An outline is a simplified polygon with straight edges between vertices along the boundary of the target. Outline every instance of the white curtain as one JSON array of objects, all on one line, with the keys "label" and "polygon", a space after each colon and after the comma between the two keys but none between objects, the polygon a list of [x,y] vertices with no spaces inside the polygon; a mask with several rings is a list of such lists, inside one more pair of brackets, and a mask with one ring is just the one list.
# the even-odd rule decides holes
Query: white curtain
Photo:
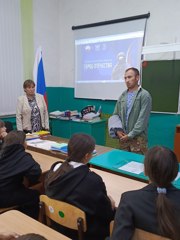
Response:
[{"label": "white curtain", "polygon": [[21,23],[20,0],[0,0],[0,116],[15,114],[16,108],[17,97],[22,94],[23,74],[22,48],[22,42]]}]

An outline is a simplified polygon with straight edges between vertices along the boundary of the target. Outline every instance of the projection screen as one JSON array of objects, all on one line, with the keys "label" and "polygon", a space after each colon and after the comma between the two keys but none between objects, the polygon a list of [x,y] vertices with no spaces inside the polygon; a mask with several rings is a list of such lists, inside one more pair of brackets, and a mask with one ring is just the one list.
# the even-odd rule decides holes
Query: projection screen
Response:
[{"label": "projection screen", "polygon": [[77,29],[74,31],[75,41],[75,97],[80,98],[85,98],[109,100],[116,100],[126,88],[124,80],[124,70],[130,67],[137,67],[140,71],[141,61],[141,55],[146,23],[146,17],[141,19],[138,19],[97,26]]}]

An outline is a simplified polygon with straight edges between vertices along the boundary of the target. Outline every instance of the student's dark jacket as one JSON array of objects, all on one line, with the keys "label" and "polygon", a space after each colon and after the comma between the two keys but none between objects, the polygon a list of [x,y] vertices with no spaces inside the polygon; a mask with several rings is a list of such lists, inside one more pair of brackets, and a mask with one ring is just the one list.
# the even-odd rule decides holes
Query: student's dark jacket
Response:
[{"label": "student's dark jacket", "polygon": [[[149,232],[154,233],[160,235],[160,231],[157,218],[156,201],[158,195],[157,188],[154,184],[150,184],[141,189],[127,192],[122,194],[121,198],[116,214],[115,218],[114,227],[111,239],[114,240],[131,240],[134,232],[135,228],[139,228]],[[180,230],[180,190],[171,185],[167,190],[166,196],[171,203],[175,210],[175,220]],[[164,236],[167,237],[169,236]]]},{"label": "student's dark jacket", "polygon": [[[48,184],[48,179],[45,187],[45,191],[47,195],[51,198],[63,201],[71,204],[81,209],[86,213],[87,223],[87,231],[85,235],[85,240],[104,240],[109,234],[109,224],[114,216],[114,212],[111,207],[111,203],[107,195],[105,185],[100,176],[93,172],[89,170],[88,165],[82,165],[78,167],[70,170],[58,176],[54,182]],[[56,225],[55,229],[74,239],[77,239],[77,235],[74,231],[70,231],[63,227]],[[50,171],[51,172],[55,165],[54,163]]]},{"label": "student's dark jacket", "polygon": [[20,144],[15,144],[8,146],[1,150],[0,157],[0,192],[7,191],[15,191],[21,189],[19,188],[24,188],[23,181],[24,177],[26,177],[29,181],[32,184],[37,182],[41,174],[41,169],[38,163],[32,158],[31,154],[25,152],[24,146]]}]

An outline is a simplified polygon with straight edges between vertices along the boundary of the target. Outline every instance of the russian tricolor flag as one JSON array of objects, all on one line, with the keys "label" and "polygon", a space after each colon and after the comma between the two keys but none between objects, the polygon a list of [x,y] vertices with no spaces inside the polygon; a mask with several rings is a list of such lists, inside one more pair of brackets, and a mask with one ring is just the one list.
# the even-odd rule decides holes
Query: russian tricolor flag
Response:
[{"label": "russian tricolor flag", "polygon": [[44,98],[47,105],[47,103],[46,86],[44,72],[43,64],[42,53],[42,48],[40,47],[39,46],[36,52],[35,60],[34,64],[33,75],[34,81],[36,85],[36,92],[44,96]]}]

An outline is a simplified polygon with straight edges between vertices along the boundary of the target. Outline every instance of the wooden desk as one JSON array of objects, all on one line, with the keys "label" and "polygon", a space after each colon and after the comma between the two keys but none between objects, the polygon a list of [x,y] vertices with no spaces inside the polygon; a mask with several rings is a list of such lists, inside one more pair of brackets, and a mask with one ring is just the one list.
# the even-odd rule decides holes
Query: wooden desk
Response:
[{"label": "wooden desk", "polygon": [[[32,146],[27,146],[27,149],[30,150],[41,153],[47,155],[55,157],[62,159],[66,159],[67,155],[63,153],[56,151],[42,149]],[[70,139],[62,138],[58,137],[49,135],[49,136],[42,137],[42,139],[47,140],[54,141],[58,143],[68,143],[68,140]],[[95,145],[97,146],[95,147],[97,152],[97,155],[100,155],[101,154],[112,150],[112,148],[99,145]]]},{"label": "wooden desk", "polygon": [[1,231],[5,232],[7,231],[14,232],[21,235],[24,234],[31,233],[35,233],[39,234],[43,236],[49,240],[67,240],[71,238],[69,238],[39,222],[20,212],[16,210],[11,210],[0,215],[0,227]]},{"label": "wooden desk", "polygon": [[[112,197],[115,201],[117,207],[119,202],[122,193],[126,191],[139,189],[147,185],[148,184],[138,181],[134,180],[124,177],[111,173],[101,170],[93,168],[90,168],[91,170],[101,176],[106,186],[107,191],[108,195],[112,196]],[[59,160],[61,160],[53,157],[47,156],[43,154],[28,150],[28,152],[32,154],[33,158],[39,163],[42,169],[43,174],[44,173],[48,171],[53,163]]]},{"label": "wooden desk", "polygon": [[176,126],[176,129],[174,143],[174,151],[177,157],[179,163],[180,161],[180,125]]},{"label": "wooden desk", "polygon": [[116,207],[118,206],[122,193],[126,192],[127,191],[136,190],[144,187],[148,184],[142,182],[131,179],[124,177],[111,173],[100,170],[99,169],[91,168],[91,170],[101,176],[106,186],[107,192],[107,194],[111,196],[114,199]]},{"label": "wooden desk", "polygon": [[39,164],[41,166],[42,172],[43,174],[47,172],[49,170],[53,163],[58,162],[56,161],[61,161],[63,162],[64,160],[44,154],[40,153],[30,150],[26,150],[27,153],[28,151]]}]

